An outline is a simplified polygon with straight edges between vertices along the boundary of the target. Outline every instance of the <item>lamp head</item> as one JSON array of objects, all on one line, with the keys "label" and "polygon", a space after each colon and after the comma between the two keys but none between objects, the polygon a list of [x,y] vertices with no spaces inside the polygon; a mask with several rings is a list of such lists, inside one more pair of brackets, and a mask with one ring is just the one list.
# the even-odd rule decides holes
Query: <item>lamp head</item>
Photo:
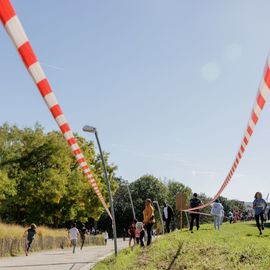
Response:
[{"label": "lamp head", "polygon": [[87,125],[86,124],[83,128],[83,131],[92,133],[96,133],[97,131],[95,127]]}]

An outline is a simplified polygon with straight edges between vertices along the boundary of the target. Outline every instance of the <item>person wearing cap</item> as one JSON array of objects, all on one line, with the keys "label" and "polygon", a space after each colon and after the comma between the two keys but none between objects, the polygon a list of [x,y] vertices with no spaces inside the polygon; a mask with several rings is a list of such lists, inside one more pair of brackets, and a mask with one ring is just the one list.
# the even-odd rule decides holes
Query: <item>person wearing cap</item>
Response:
[{"label": "person wearing cap", "polygon": [[154,213],[154,209],[153,204],[151,199],[146,199],[145,204],[145,208],[143,211],[143,222],[145,225],[146,230],[147,234],[147,246],[151,244],[152,236],[152,228],[155,222]]},{"label": "person wearing cap", "polygon": [[36,229],[37,227],[33,222],[27,230],[26,230],[24,234],[27,234],[27,238],[26,251],[26,256],[28,256],[29,251],[31,247],[33,241],[36,234]]},{"label": "person wearing cap", "polygon": [[[190,230],[193,234],[193,229],[195,219],[196,221],[196,226],[198,231],[200,226],[199,222],[200,214],[198,213],[190,213],[191,218],[190,225]],[[193,197],[190,201],[190,208],[194,208],[200,206],[202,204],[200,199],[197,198],[197,193],[195,193],[194,192]],[[194,212],[198,212],[198,209],[194,210],[192,211]]]}]

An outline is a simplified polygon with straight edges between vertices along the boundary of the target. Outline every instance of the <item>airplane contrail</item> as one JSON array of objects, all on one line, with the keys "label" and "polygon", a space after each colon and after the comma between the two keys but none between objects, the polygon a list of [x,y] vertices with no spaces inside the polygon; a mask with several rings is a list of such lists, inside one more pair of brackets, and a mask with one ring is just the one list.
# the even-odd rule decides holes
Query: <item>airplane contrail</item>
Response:
[{"label": "airplane contrail", "polygon": [[40,62],[42,65],[56,70],[62,71],[66,70],[62,67],[60,67],[52,65],[42,62]]}]

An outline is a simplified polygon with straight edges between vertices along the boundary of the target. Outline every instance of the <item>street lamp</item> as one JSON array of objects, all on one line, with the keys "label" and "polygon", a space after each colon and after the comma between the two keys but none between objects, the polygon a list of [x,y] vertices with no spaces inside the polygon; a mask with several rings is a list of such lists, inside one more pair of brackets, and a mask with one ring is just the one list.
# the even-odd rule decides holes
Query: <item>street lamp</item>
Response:
[{"label": "street lamp", "polygon": [[117,237],[116,228],[115,215],[113,203],[113,200],[111,192],[110,183],[108,179],[108,176],[106,167],[104,159],[103,154],[99,140],[98,134],[96,128],[88,125],[86,125],[83,127],[83,131],[91,133],[94,133],[96,138],[100,154],[103,166],[107,187],[109,198],[111,211],[112,217],[112,224],[113,230],[114,244],[115,254],[117,257]]},{"label": "street lamp", "polygon": [[161,211],[159,204],[157,200],[153,201],[153,203],[157,204],[158,209],[159,213],[162,226],[163,234],[165,234],[164,225],[162,216]]},{"label": "street lamp", "polygon": [[126,186],[127,187],[130,200],[133,214],[133,219],[137,219],[136,218],[134,207],[132,198],[130,190],[128,181],[123,181],[121,185],[124,186]]}]

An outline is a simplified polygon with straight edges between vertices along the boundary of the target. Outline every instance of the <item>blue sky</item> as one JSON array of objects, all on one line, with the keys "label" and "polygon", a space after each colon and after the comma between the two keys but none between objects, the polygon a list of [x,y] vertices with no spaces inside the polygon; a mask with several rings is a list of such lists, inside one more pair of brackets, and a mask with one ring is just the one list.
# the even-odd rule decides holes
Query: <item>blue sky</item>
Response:
[{"label": "blue sky", "polygon": [[[123,1],[61,0],[54,1],[12,0],[13,4],[73,131],[91,138],[80,130],[84,124],[97,126],[104,150],[110,152],[111,161],[118,165],[118,175],[131,181],[147,173],[160,177],[179,181],[191,187],[195,192],[204,192],[210,196],[214,195],[226,176],[233,162],[249,119],[270,46],[269,24],[269,1],[215,1],[149,0]],[[49,131],[58,128],[4,30],[0,28],[0,73],[2,97],[0,109],[0,124],[7,122],[23,127],[32,126],[38,121]],[[270,190],[269,150],[270,146],[270,108],[267,103],[239,168],[223,195],[227,197],[250,201],[257,190],[262,191],[265,197]]]}]

